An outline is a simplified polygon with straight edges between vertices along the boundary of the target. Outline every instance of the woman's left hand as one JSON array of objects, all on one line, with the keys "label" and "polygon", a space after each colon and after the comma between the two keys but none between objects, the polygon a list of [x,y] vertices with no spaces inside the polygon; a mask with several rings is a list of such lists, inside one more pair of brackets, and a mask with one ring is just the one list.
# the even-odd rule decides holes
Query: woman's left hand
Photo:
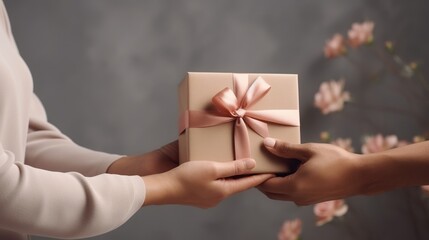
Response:
[{"label": "woman's left hand", "polygon": [[129,156],[123,157],[117,160],[111,164],[106,173],[125,175],[138,175],[143,176],[165,172],[171,170],[179,165],[178,160],[178,144],[177,140],[158,149],[148,153],[142,155],[134,156]]}]

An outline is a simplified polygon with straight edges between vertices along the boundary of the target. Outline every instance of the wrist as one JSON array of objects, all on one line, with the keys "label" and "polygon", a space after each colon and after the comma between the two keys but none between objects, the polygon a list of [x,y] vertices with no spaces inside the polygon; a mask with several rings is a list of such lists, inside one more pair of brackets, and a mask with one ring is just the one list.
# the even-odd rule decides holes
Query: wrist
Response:
[{"label": "wrist", "polygon": [[129,157],[128,156],[124,156],[120,158],[111,163],[109,167],[107,168],[106,173],[113,174],[121,174],[124,170],[126,167],[128,160]]},{"label": "wrist", "polygon": [[178,188],[173,186],[174,181],[173,180],[170,173],[165,173],[144,176],[142,178],[145,183],[146,189],[146,195],[145,200],[143,206],[154,205],[159,205],[172,204],[176,203],[175,198],[176,200],[175,194]]},{"label": "wrist", "polygon": [[402,186],[404,182],[400,183],[402,178],[399,174],[400,170],[397,162],[384,152],[376,153],[361,155],[358,156],[358,159],[360,167],[360,171],[362,180],[362,184],[360,190],[360,194],[369,195],[375,194],[386,191]]},{"label": "wrist", "polygon": [[347,188],[343,190],[346,192],[345,196],[363,195],[367,194],[368,185],[372,185],[368,182],[372,182],[368,178],[371,174],[371,168],[367,166],[367,161],[363,159],[364,157],[363,155],[352,153],[347,152],[347,154],[342,157],[341,161],[344,161],[345,166],[347,166],[347,170],[345,171],[345,175],[343,179],[347,181]]},{"label": "wrist", "polygon": [[138,175],[142,176],[147,174],[146,167],[143,160],[145,160],[140,156],[125,156],[121,158],[120,158],[112,163],[108,168],[106,172],[107,173],[111,174],[128,175]]}]

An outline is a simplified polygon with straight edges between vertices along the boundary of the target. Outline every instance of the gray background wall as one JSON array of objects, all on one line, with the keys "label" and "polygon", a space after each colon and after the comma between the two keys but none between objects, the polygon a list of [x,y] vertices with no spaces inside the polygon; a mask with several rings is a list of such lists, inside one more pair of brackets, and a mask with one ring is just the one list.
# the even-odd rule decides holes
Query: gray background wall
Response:
[{"label": "gray background wall", "polygon": [[[353,22],[369,19],[376,22],[376,38],[396,40],[401,46],[399,50],[406,58],[428,62],[429,31],[427,25],[428,0],[401,1],[397,0],[328,0],[322,1],[300,0],[216,0],[155,0],[89,1],[41,0],[37,1],[5,0],[17,43],[33,74],[35,90],[46,106],[50,120],[77,142],[94,149],[125,154],[142,153],[158,147],[176,138],[177,101],[176,87],[186,71],[212,71],[298,73],[300,77],[300,93],[303,141],[317,141],[320,131],[328,130],[341,137],[352,136],[358,149],[360,145],[360,136],[365,133],[397,133],[400,138],[408,139],[425,128],[406,116],[369,112],[361,107],[355,107],[340,114],[324,117],[312,107],[313,95],[317,90],[321,81],[342,77],[347,77],[347,87],[351,92],[363,89],[363,76],[344,59],[328,62],[322,57],[322,48],[326,39],[336,32],[345,32]],[[315,227],[311,207],[297,207],[292,203],[271,201],[254,189],[228,199],[214,209],[203,210],[179,206],[145,207],[126,224],[112,232],[93,239],[275,239],[283,220],[299,217],[304,220],[304,239],[429,239],[429,218],[418,205],[420,196],[416,189],[409,188],[369,197],[355,197],[348,199],[351,210],[342,223],[334,223],[321,228]],[[355,97],[383,103],[392,101],[404,105],[403,100],[387,92],[383,84]],[[375,126],[361,119],[370,118],[376,122]]]}]

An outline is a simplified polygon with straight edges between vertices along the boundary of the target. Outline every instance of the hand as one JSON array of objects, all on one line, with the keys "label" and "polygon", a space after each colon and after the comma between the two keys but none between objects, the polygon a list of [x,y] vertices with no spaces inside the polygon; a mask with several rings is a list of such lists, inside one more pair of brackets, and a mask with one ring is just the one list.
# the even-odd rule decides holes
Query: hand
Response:
[{"label": "hand", "polygon": [[174,141],[162,147],[161,148],[145,154],[137,156],[127,156],[119,159],[112,163],[108,169],[107,173],[115,174],[128,175],[138,175],[143,176],[165,172],[170,170],[178,166],[178,142]]},{"label": "hand", "polygon": [[361,172],[359,155],[351,153],[333,145],[309,143],[305,144],[291,144],[270,138],[266,138],[264,142],[266,148],[272,153],[286,159],[298,159],[302,163],[294,174],[283,177],[277,177],[270,179],[257,188],[271,199],[293,201],[299,205],[306,205],[329,200],[339,199],[360,193],[363,186]]},{"label": "hand", "polygon": [[164,173],[143,177],[146,187],[146,197],[144,205],[163,204],[177,204],[194,206],[202,208],[208,208],[214,206],[227,197],[234,194],[256,186],[260,184],[274,175],[266,174],[247,176],[238,178],[229,178],[238,175],[249,174],[256,164],[253,159],[244,159],[228,162],[198,161],[187,162],[172,170]]}]

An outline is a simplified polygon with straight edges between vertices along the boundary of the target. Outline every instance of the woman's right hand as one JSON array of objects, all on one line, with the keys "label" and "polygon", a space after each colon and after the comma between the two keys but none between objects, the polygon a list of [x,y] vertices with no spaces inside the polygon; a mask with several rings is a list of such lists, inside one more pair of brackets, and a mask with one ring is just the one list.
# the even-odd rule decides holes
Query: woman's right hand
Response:
[{"label": "woman's right hand", "polygon": [[230,178],[238,175],[249,174],[256,164],[253,159],[242,159],[229,162],[195,161],[187,162],[167,172],[143,177],[146,187],[146,197],[144,205],[177,204],[194,206],[202,208],[207,208],[215,206],[221,201],[229,196],[256,186],[262,183],[273,176],[272,174],[264,174],[245,176],[238,178]]}]

